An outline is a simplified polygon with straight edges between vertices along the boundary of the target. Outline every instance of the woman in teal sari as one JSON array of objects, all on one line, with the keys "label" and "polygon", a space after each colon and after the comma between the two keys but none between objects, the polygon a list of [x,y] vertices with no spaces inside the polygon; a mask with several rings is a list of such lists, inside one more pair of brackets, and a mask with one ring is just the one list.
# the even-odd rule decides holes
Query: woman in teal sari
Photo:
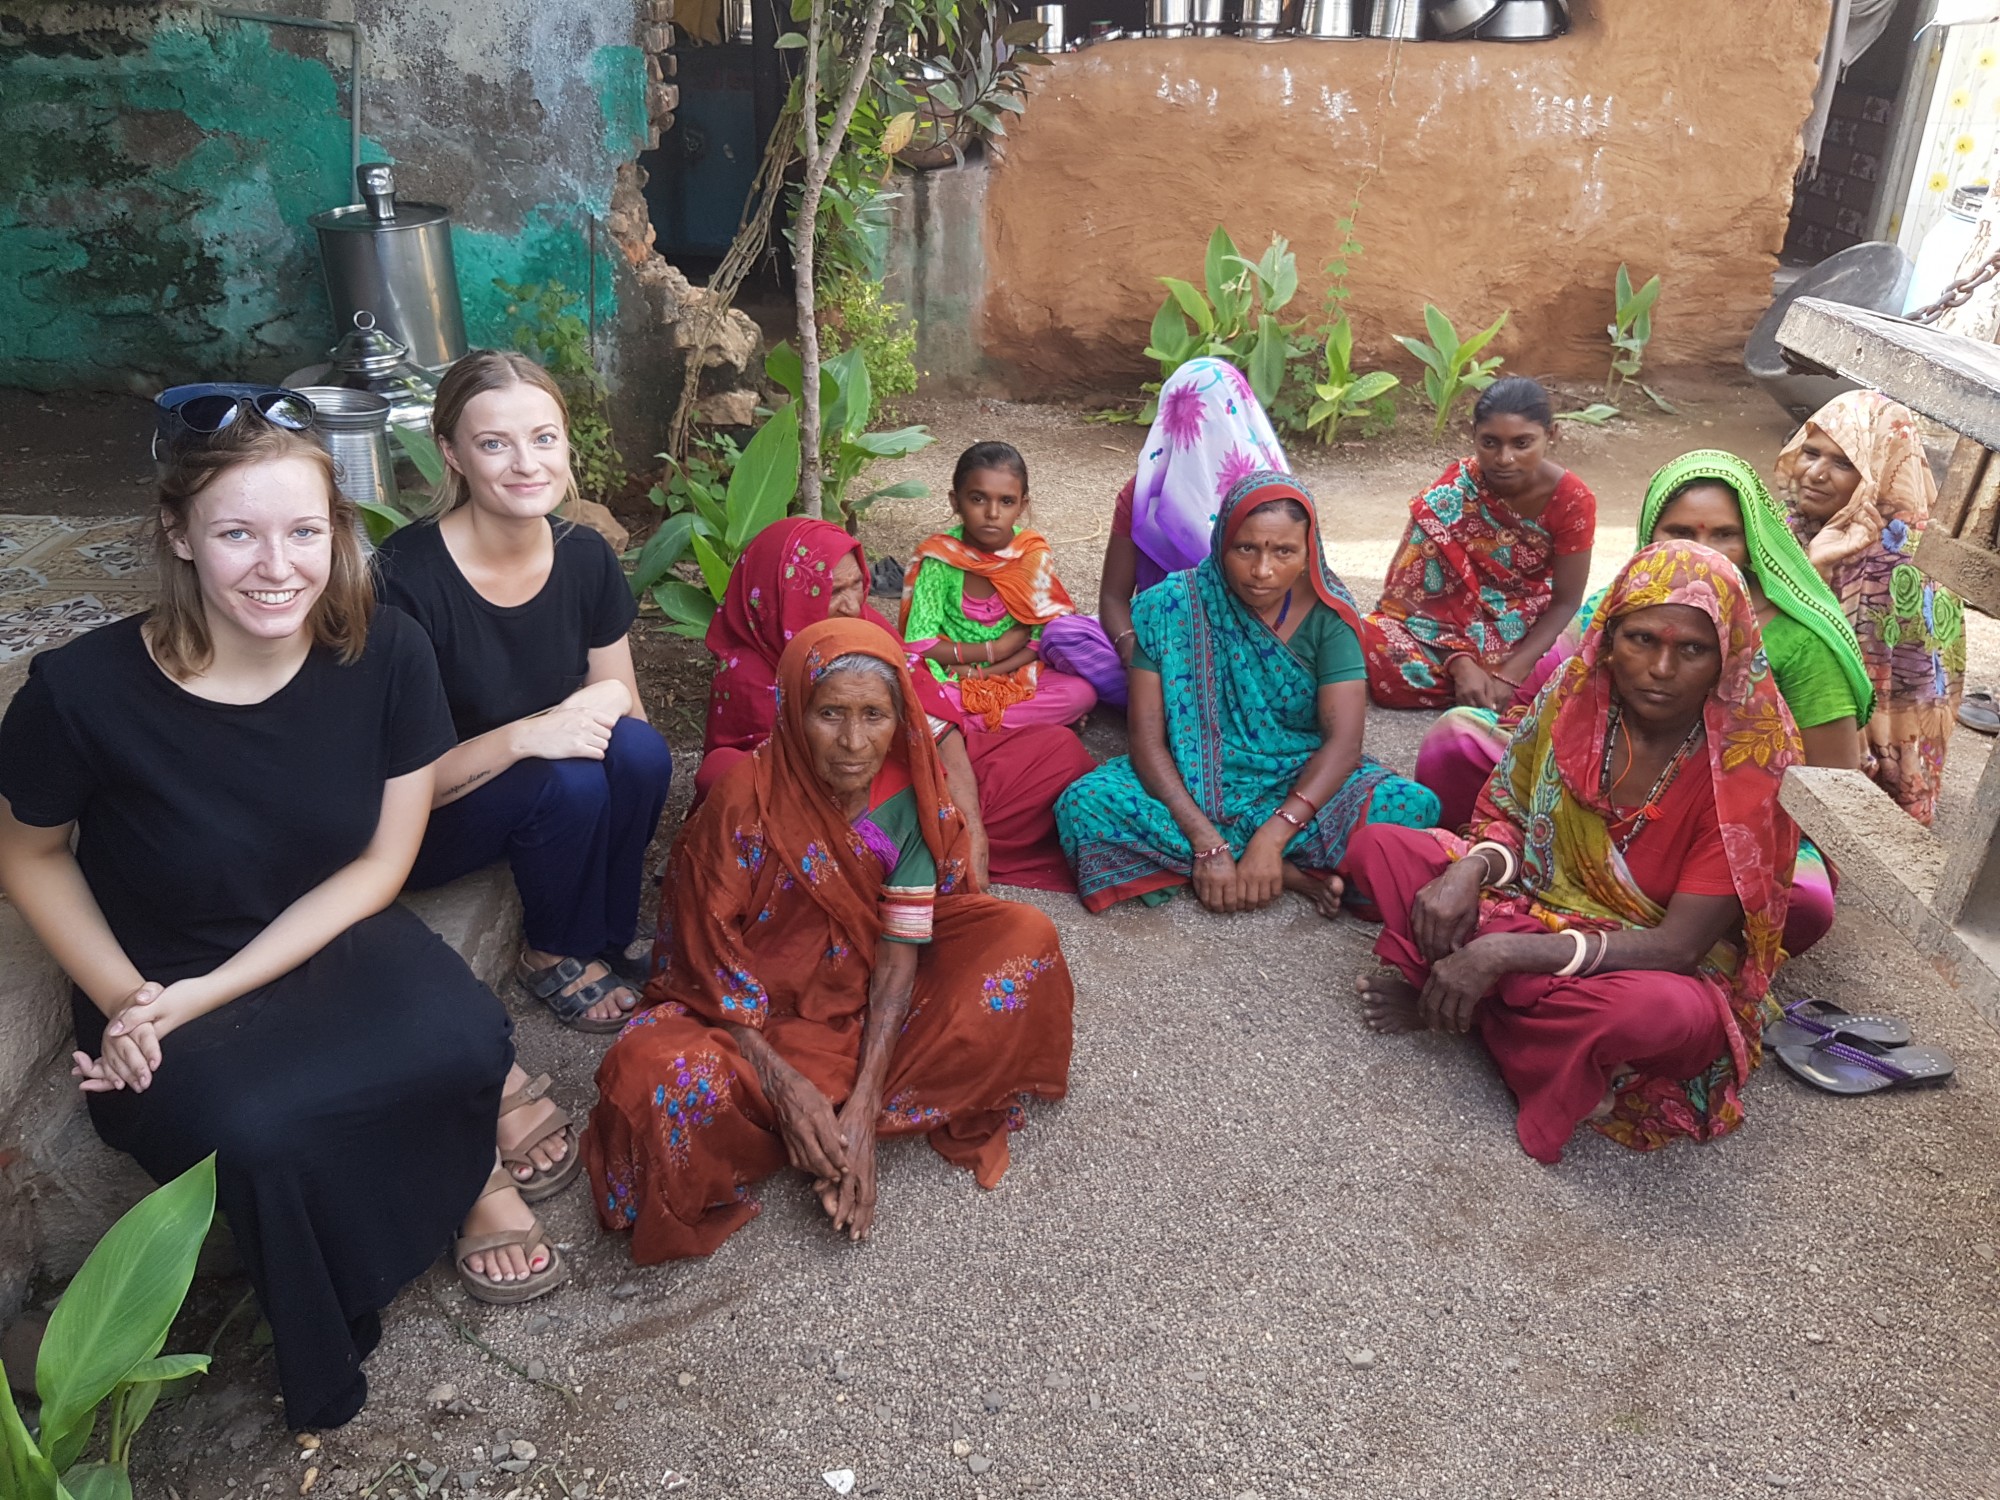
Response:
[{"label": "woman in teal sari", "polygon": [[1159,901],[1176,886],[1191,883],[1203,906],[1222,913],[1257,909],[1288,889],[1304,893],[1329,918],[1337,913],[1344,886],[1338,874],[1352,831],[1370,821],[1429,828],[1437,822],[1435,795],[1362,754],[1367,682],[1354,602],[1326,563],[1315,509],[1308,492],[1291,476],[1263,470],[1239,481],[1225,498],[1212,531],[1210,556],[1193,569],[1171,575],[1134,602],[1129,714],[1131,752],[1073,783],[1056,805],[1058,831],[1088,909],[1098,912],[1128,897]]}]

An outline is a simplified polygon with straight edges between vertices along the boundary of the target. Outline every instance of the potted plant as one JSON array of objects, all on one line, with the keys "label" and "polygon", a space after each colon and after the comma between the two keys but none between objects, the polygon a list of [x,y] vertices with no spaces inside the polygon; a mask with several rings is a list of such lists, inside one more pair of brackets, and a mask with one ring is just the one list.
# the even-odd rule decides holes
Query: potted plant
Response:
[{"label": "potted plant", "polygon": [[1009,23],[999,8],[984,8],[977,25],[953,27],[943,50],[931,56],[912,59],[899,84],[912,119],[908,140],[894,153],[898,162],[914,170],[930,170],[962,162],[967,148],[978,138],[1005,138],[1004,116],[1024,113],[1028,67],[1049,65],[1052,59],[1033,49],[1045,35],[1045,24],[1034,20]]}]

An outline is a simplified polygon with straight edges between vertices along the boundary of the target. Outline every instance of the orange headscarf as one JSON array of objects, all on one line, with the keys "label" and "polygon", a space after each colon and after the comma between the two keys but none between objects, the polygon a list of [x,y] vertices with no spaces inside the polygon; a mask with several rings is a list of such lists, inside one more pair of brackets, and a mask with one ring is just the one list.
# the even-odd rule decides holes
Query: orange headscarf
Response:
[{"label": "orange headscarf", "polygon": [[1774,465],[1780,488],[1796,517],[1799,476],[1805,465],[1801,449],[1815,429],[1839,447],[1860,474],[1851,498],[1804,544],[1815,569],[1830,579],[1838,563],[1878,546],[1884,526],[1900,519],[1910,531],[1922,531],[1937,490],[1914,418],[1906,408],[1875,391],[1850,391],[1832,400],[1815,413],[1788,442]]}]

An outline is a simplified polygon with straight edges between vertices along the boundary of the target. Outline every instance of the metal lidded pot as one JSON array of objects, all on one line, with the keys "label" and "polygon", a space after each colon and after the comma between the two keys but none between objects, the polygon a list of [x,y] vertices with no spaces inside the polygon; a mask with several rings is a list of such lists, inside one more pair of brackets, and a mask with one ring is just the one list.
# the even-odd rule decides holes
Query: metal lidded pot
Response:
[{"label": "metal lidded pot", "polygon": [[1421,38],[1424,13],[1423,0],[1372,0],[1368,32],[1372,37],[1414,40]]},{"label": "metal lidded pot", "polygon": [[309,221],[317,233],[327,288],[337,327],[350,326],[357,312],[369,312],[384,331],[406,346],[411,361],[436,374],[464,355],[468,348],[451,241],[449,211],[438,205],[396,202],[393,168],[384,163],[367,163],[356,169],[357,185],[363,202],[313,215]]},{"label": "metal lidded pot", "polygon": [[1347,39],[1356,36],[1354,8],[1355,0],[1304,0],[1296,30],[1299,37],[1313,39]]},{"label": "metal lidded pot", "polygon": [[1191,11],[1194,31],[1197,35],[1209,37],[1220,35],[1226,18],[1227,10],[1227,0],[1192,0]]},{"label": "metal lidded pot", "polygon": [[1148,34],[1160,37],[1180,37],[1189,35],[1193,29],[1193,0],[1148,0]]},{"label": "metal lidded pot", "polygon": [[409,360],[407,347],[378,327],[372,313],[362,309],[353,315],[353,328],[329,351],[334,372],[346,388],[370,391],[390,401],[389,424],[428,431],[436,394],[436,382],[428,371]]},{"label": "metal lidded pot", "polygon": [[314,433],[334,460],[338,486],[343,493],[358,504],[393,505],[399,500],[388,433],[390,401],[379,394],[336,386],[312,386],[299,391],[315,405]]},{"label": "metal lidded pot", "polygon": [[1279,28],[1288,0],[1241,0],[1240,33],[1254,39],[1269,39],[1275,36]]}]

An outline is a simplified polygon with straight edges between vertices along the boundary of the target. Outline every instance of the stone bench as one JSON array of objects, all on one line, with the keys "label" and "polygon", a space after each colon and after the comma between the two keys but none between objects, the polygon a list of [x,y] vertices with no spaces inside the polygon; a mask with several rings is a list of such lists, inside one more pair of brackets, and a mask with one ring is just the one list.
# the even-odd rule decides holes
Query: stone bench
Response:
[{"label": "stone bench", "polygon": [[[0,900],[0,1324],[20,1307],[34,1276],[70,1276],[117,1217],[152,1186],[132,1160],[106,1146],[97,1138],[67,1064],[72,1045],[68,981],[11,905]],[[496,986],[510,970],[519,943],[520,915],[513,884],[505,865],[497,865],[438,890],[405,896],[406,903],[462,955],[481,980]]]}]

